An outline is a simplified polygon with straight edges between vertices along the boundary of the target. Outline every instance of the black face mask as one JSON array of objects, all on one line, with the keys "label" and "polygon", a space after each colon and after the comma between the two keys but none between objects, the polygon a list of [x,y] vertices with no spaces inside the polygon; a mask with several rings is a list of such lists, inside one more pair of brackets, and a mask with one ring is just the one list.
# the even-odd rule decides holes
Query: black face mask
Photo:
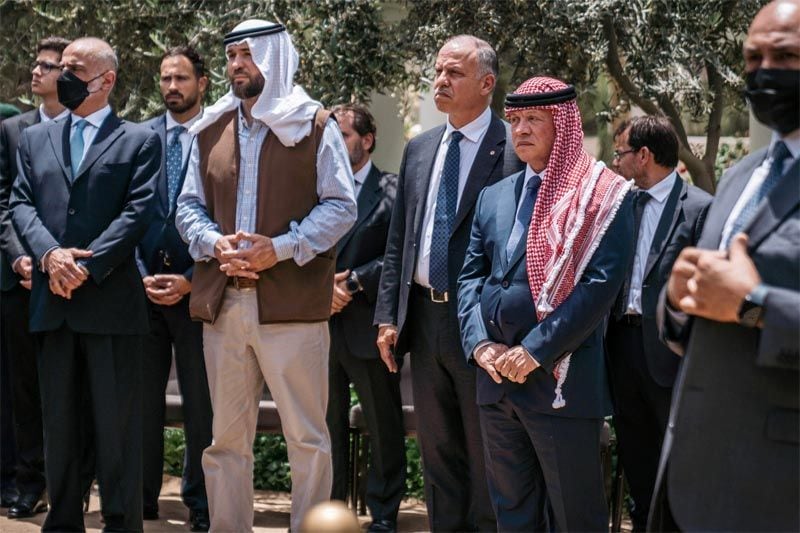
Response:
[{"label": "black face mask", "polygon": [[73,111],[78,108],[91,93],[88,89],[88,84],[92,81],[104,75],[105,72],[87,81],[80,80],[73,71],[64,70],[57,80],[57,89],[58,99],[61,104],[67,108]]},{"label": "black face mask", "polygon": [[786,69],[758,69],[746,74],[746,87],[743,92],[750,105],[754,115],[760,122],[783,135],[787,134],[800,128],[800,70]]}]

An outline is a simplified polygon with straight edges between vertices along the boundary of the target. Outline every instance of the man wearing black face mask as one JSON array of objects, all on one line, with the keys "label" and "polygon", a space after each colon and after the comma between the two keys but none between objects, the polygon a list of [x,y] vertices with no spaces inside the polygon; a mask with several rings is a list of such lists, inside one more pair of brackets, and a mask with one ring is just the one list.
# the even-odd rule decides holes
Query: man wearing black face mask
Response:
[{"label": "man wearing black face mask", "polygon": [[772,130],[771,145],[746,157],[723,176],[697,247],[684,249],[674,265],[667,287],[661,293],[659,323],[662,337],[676,353],[686,354],[676,386],[662,453],[658,486],[653,502],[649,529],[663,530],[800,531],[800,481],[797,474],[800,469],[800,400],[798,375],[800,316],[800,145],[800,0],[776,0],[764,7],[752,21],[744,47],[748,85],[745,94],[756,117]]},{"label": "man wearing black face mask", "polygon": [[[142,531],[142,454],[141,335],[148,333],[147,303],[133,252],[148,226],[152,212],[156,180],[161,165],[161,141],[154,131],[116,118],[107,102],[116,80],[117,58],[110,46],[99,38],[80,38],[69,45],[62,54],[63,72],[56,83],[60,103],[72,111],[66,119],[26,129],[20,137],[17,159],[18,176],[11,195],[12,220],[33,263],[30,308],[30,330],[38,335],[38,366],[43,415],[46,479],[52,507],[42,527],[43,531],[83,531],[82,486],[79,459],[90,433],[96,450],[96,475],[102,496],[102,510],[106,531]],[[88,395],[89,413],[82,398]]]}]

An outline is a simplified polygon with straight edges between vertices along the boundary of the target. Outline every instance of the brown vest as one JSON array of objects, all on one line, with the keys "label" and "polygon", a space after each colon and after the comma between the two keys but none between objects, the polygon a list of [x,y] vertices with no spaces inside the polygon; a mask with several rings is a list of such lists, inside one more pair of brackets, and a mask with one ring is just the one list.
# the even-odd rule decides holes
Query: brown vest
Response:
[{"label": "brown vest", "polygon": [[[284,147],[273,133],[268,133],[263,144],[259,160],[256,223],[256,234],[275,237],[287,232],[291,221],[301,222],[319,202],[317,191],[316,153],[330,112],[322,110],[316,114],[311,134],[292,147]],[[335,265],[335,248],[320,254],[301,268],[292,258],[280,262],[271,268],[260,272],[257,287],[259,319],[260,324],[283,322],[313,322],[329,320]],[[227,112],[197,135],[197,140],[200,157],[199,168],[210,218],[219,224],[224,235],[236,233],[235,220],[239,169],[238,110]],[[206,262],[197,262],[194,269],[190,302],[191,317],[213,323],[220,311],[228,276],[219,269],[220,265],[216,258]]]}]

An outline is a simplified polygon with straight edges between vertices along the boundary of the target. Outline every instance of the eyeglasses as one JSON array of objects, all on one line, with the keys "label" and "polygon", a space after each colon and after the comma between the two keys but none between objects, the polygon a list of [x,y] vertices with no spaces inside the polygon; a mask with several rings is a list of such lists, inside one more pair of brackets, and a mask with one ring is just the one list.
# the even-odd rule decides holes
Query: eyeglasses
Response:
[{"label": "eyeglasses", "polygon": [[638,151],[640,149],[629,149],[631,150],[617,151],[615,150],[613,153],[613,158],[616,159],[620,159],[625,155],[629,153],[633,153]]},{"label": "eyeglasses", "polygon": [[43,75],[49,74],[53,69],[59,71],[63,68],[60,65],[44,61],[37,61],[32,64],[31,71],[35,70],[38,67]]}]

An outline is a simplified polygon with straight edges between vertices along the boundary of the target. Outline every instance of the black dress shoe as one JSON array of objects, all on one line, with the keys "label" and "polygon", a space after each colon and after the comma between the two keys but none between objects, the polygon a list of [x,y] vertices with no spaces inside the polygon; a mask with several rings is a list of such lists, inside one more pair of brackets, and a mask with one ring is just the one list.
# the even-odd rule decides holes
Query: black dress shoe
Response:
[{"label": "black dress shoe", "polygon": [[210,523],[209,514],[207,509],[198,509],[190,511],[190,530],[194,532],[199,532],[208,531],[210,528]]},{"label": "black dress shoe", "polygon": [[33,517],[36,514],[48,511],[48,505],[46,491],[39,494],[21,494],[18,498],[15,504],[10,507],[6,516],[13,519]]},{"label": "black dress shoe", "polygon": [[381,520],[375,520],[370,523],[367,531],[370,533],[394,533],[396,530],[396,522],[389,520],[383,519]]},{"label": "black dress shoe", "polygon": [[158,507],[143,506],[143,520],[158,520],[159,516]]},{"label": "black dress shoe", "polygon": [[0,492],[0,508],[8,508],[12,506],[17,501],[18,497],[18,493],[16,488],[10,487],[4,487]]}]

